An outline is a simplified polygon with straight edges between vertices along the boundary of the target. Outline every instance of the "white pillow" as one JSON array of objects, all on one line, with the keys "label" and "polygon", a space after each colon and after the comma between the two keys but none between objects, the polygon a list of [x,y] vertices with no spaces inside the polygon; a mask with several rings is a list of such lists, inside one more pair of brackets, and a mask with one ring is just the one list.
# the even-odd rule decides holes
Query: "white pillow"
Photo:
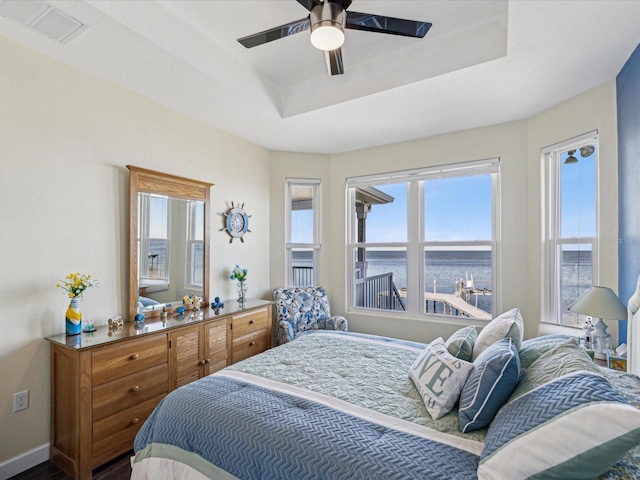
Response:
[{"label": "white pillow", "polygon": [[428,345],[415,361],[409,371],[409,376],[415,384],[422,398],[429,413],[433,419],[437,419],[450,412],[458,401],[463,387],[473,367],[472,363],[453,357],[448,351],[442,338],[438,338]]},{"label": "white pillow", "polygon": [[480,332],[475,342],[473,350],[472,361],[476,359],[481,352],[500,339],[510,337],[517,350],[519,350],[523,339],[524,327],[522,317],[518,308],[514,308],[497,317],[487,324]]}]

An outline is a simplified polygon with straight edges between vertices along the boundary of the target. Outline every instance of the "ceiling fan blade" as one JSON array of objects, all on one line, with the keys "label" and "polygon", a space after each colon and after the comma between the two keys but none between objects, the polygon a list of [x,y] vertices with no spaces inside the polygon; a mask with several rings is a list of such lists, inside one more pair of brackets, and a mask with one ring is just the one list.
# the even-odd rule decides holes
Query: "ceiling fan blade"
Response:
[{"label": "ceiling fan blade", "polygon": [[322,3],[320,0],[297,0],[299,4],[300,4],[304,7],[309,11],[311,11],[313,7]]},{"label": "ceiling fan blade", "polygon": [[310,22],[309,17],[299,20],[251,35],[238,39],[238,42],[247,48],[250,48],[301,32],[309,30],[310,26]]},{"label": "ceiling fan blade", "polygon": [[431,27],[431,23],[396,18],[348,11],[347,13],[346,28],[373,32],[420,38],[424,37]]},{"label": "ceiling fan blade", "polygon": [[341,50],[339,47],[338,49],[331,51],[325,51],[325,56],[327,64],[328,71],[330,75],[339,75],[344,73],[344,69]]},{"label": "ceiling fan blade", "polygon": [[339,3],[344,10],[346,10],[352,4],[353,0],[338,0],[334,2],[337,3]]}]

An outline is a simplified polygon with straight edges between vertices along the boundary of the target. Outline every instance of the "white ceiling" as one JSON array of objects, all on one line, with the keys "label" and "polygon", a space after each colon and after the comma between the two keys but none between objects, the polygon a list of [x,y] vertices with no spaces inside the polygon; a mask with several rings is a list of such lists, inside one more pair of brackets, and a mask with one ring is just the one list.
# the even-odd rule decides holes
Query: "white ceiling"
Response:
[{"label": "white ceiling", "polygon": [[0,35],[87,72],[127,88],[157,102],[273,150],[335,153],[526,118],[615,77],[640,41],[640,1],[592,0],[579,1],[505,0],[355,0],[349,10],[431,22],[433,26],[423,40],[347,29],[343,50],[345,75],[329,77],[322,53],[310,46],[308,31],[247,50],[235,39],[305,17],[309,13],[295,0],[170,0],[148,1],[112,0],[49,0],[49,4],[89,25],[63,45],[7,18],[0,17]]}]

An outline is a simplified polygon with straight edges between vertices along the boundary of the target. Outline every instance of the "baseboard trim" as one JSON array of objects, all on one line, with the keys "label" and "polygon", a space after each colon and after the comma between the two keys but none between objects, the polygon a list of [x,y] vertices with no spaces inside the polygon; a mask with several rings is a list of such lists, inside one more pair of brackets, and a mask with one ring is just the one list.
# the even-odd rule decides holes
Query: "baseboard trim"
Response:
[{"label": "baseboard trim", "polygon": [[25,471],[48,460],[49,458],[49,450],[50,444],[47,443],[32,449],[17,456],[0,463],[0,480],[5,480],[9,478]]}]

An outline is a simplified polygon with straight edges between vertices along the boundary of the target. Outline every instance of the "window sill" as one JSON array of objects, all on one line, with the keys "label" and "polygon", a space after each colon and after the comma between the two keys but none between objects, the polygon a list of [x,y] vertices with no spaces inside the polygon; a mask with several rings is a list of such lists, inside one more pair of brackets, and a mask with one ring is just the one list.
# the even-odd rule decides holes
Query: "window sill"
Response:
[{"label": "window sill", "polygon": [[581,329],[577,327],[572,327],[540,322],[538,330],[538,336],[548,335],[555,334],[563,334],[573,336],[579,336]]},{"label": "window sill", "polygon": [[404,311],[390,311],[375,309],[371,309],[355,307],[347,308],[346,315],[363,315],[394,320],[427,321],[441,323],[460,324],[465,326],[470,325],[476,325],[480,327],[486,326],[491,320],[460,316],[446,315],[434,313],[423,313],[418,316],[414,316]]}]

